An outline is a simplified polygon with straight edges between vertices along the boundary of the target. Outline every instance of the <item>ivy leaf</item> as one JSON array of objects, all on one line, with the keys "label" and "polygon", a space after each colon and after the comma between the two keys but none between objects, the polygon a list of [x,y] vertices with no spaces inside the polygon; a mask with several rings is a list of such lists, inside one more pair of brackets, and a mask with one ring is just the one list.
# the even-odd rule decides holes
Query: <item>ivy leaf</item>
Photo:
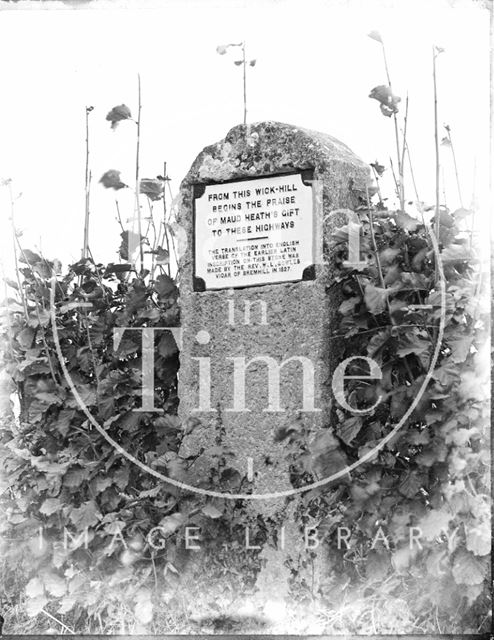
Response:
[{"label": "ivy leaf", "polygon": [[382,38],[380,34],[377,30],[372,30],[368,35],[368,37],[382,44],[383,43]]},{"label": "ivy leaf", "polygon": [[380,85],[373,88],[370,92],[369,97],[378,101],[380,105],[381,112],[386,116],[389,117],[393,114],[398,113],[398,108],[397,104],[401,101],[400,97],[393,95],[390,87],[386,85]]},{"label": "ivy leaf", "polygon": [[472,256],[471,251],[467,245],[463,244],[451,244],[445,248],[441,254],[441,258],[443,263],[452,263],[450,264],[465,262],[463,261],[471,260]]},{"label": "ivy leaf", "polygon": [[[124,531],[126,524],[123,520],[113,520],[104,526],[104,531],[109,534],[113,536],[120,534]],[[109,516],[104,517],[103,521]],[[116,514],[112,514],[111,513],[112,517]],[[140,497],[144,497],[141,494]]]},{"label": "ivy leaf", "polygon": [[425,539],[432,540],[444,532],[448,530],[448,524],[453,519],[453,515],[446,511],[438,509],[439,510],[433,510],[426,514],[418,523],[418,527],[420,528]]},{"label": "ivy leaf", "polygon": [[178,351],[177,346],[172,334],[168,331],[163,333],[158,345],[158,351],[161,356],[165,358],[168,358],[174,355]]},{"label": "ivy leaf", "polygon": [[339,437],[345,444],[350,445],[354,438],[357,436],[361,429],[363,424],[363,419],[359,416],[351,416],[345,420],[338,426],[337,431]]},{"label": "ivy leaf", "polygon": [[176,513],[166,516],[159,522],[159,527],[161,528],[163,535],[171,534],[177,530],[181,526],[185,520],[185,516],[180,512],[176,512]]},{"label": "ivy leaf", "polygon": [[120,274],[131,271],[133,266],[129,263],[125,263],[117,264],[111,262],[107,266],[103,277],[108,277],[111,273]]},{"label": "ivy leaf", "polygon": [[42,581],[37,577],[33,577],[35,578],[30,579],[26,586],[25,590],[26,594],[29,598],[35,598],[44,595],[44,587]]},{"label": "ivy leaf", "polygon": [[75,466],[70,468],[67,472],[64,477],[63,484],[68,487],[72,488],[80,486],[83,481],[88,477],[89,473],[89,469],[80,467],[79,466]]},{"label": "ivy leaf", "polygon": [[414,446],[428,444],[430,441],[430,435],[427,429],[420,431],[414,429],[407,432],[407,441]]},{"label": "ivy leaf", "polygon": [[91,486],[94,487],[95,493],[101,493],[107,489],[108,487],[112,485],[113,481],[111,477],[103,477],[99,476],[91,482]]},{"label": "ivy leaf", "polygon": [[434,370],[432,377],[443,385],[446,386],[459,379],[460,375],[460,372],[458,367],[450,362],[449,359],[445,359],[442,365]]},{"label": "ivy leaf", "polygon": [[174,281],[171,277],[166,274],[161,274],[155,281],[153,288],[157,293],[159,297],[164,298],[169,296],[176,290],[176,286]]},{"label": "ivy leaf", "polygon": [[158,247],[156,251],[156,264],[159,265],[164,265],[169,264],[169,254],[168,250],[161,248],[163,247]]},{"label": "ivy leaf", "polygon": [[[81,385],[77,385],[77,390],[80,397],[83,403],[87,406],[94,406],[96,403],[96,395],[95,390],[85,383]],[[65,406],[72,408],[79,408],[79,404],[77,399],[73,396],[69,396],[65,402]]]},{"label": "ivy leaf", "polygon": [[487,565],[468,551],[461,550],[456,557],[455,560],[452,571],[456,584],[474,585],[482,583],[487,571]]},{"label": "ivy leaf", "polygon": [[112,188],[115,190],[119,190],[128,186],[120,180],[121,172],[116,170],[107,170],[101,177],[99,181],[106,189]]},{"label": "ivy leaf", "polygon": [[35,332],[31,327],[26,327],[20,331],[16,336],[16,340],[25,351],[31,348],[35,334]]},{"label": "ivy leaf", "polygon": [[39,512],[45,515],[50,515],[61,509],[62,505],[59,498],[47,498],[42,504],[39,509]]},{"label": "ivy leaf", "polygon": [[398,573],[405,571],[409,566],[417,552],[416,547],[411,548],[411,544],[397,549],[391,556],[391,561],[394,568]]},{"label": "ivy leaf", "polygon": [[414,232],[419,227],[421,223],[419,220],[404,212],[398,212],[393,216],[396,223],[398,227],[407,231]]},{"label": "ivy leaf", "polygon": [[[308,465],[307,471],[313,472],[319,478],[327,477],[347,467],[348,465],[348,460],[345,453],[338,447],[338,448],[325,451],[307,461]],[[338,481],[342,482],[350,477],[347,473],[344,479],[343,477]]]},{"label": "ivy leaf", "polygon": [[379,253],[380,261],[382,266],[392,264],[400,253],[400,250],[396,248],[388,247]]},{"label": "ivy leaf", "polygon": [[379,552],[375,550],[371,550],[366,558],[365,569],[367,578],[372,582],[379,582],[384,579],[391,565],[388,553]]},{"label": "ivy leaf", "polygon": [[142,624],[148,624],[151,622],[153,615],[153,606],[151,598],[151,591],[143,589],[139,591],[144,593],[144,595],[138,595],[134,610],[134,614],[138,621]]},{"label": "ivy leaf", "polygon": [[[439,212],[439,222],[441,227],[445,227],[451,230],[455,225],[455,221],[453,217],[446,208],[441,208]],[[434,223],[436,219],[435,215],[432,219]]]},{"label": "ivy leaf", "polygon": [[133,340],[134,336],[130,336],[128,337],[124,337],[120,342],[117,350],[115,350],[115,355],[123,359],[127,357],[132,354],[135,354],[139,349],[139,345]]},{"label": "ivy leaf", "polygon": [[466,335],[455,338],[448,338],[447,343],[450,348],[452,352],[450,357],[452,362],[456,363],[460,363],[465,361],[467,357],[470,352],[470,348],[472,344],[473,339],[473,335]]},{"label": "ivy leaf", "polygon": [[385,171],[385,167],[383,165],[379,164],[377,160],[375,162],[370,164],[370,165],[374,170],[379,177],[382,177]]},{"label": "ivy leaf", "polygon": [[166,467],[168,476],[173,479],[181,481],[185,480],[186,474],[185,461],[179,457],[177,457],[168,461]]},{"label": "ivy leaf", "polygon": [[464,369],[461,373],[461,381],[458,387],[459,396],[462,398],[474,400],[485,400],[486,395],[482,384],[479,384],[479,378],[476,372]]},{"label": "ivy leaf", "polygon": [[42,456],[38,457],[33,455],[31,458],[31,462],[34,467],[40,471],[47,474],[62,475],[65,471],[69,465],[69,462],[59,463],[50,461]]},{"label": "ivy leaf", "polygon": [[47,405],[60,405],[64,402],[61,397],[55,393],[43,392],[38,392],[33,395],[43,403]]},{"label": "ivy leaf", "polygon": [[164,182],[160,180],[156,179],[141,179],[140,184],[140,193],[147,196],[150,200],[155,201],[159,200],[163,197],[164,191]]},{"label": "ivy leaf", "polygon": [[67,587],[65,579],[58,575],[54,573],[50,572],[42,576],[43,582],[48,593],[49,593],[55,597],[60,597],[65,595]]},{"label": "ivy leaf", "polygon": [[133,247],[137,248],[142,240],[139,239],[139,234],[136,233],[130,230],[126,230],[120,233],[121,243],[119,249],[119,254],[120,258],[127,261],[131,259],[132,256],[129,255],[129,247],[131,242]]},{"label": "ivy leaf", "polygon": [[121,104],[114,107],[109,111],[106,117],[106,120],[111,122],[112,129],[115,129],[118,123],[124,120],[132,119],[131,112],[129,108],[125,104]]},{"label": "ivy leaf", "polygon": [[387,268],[385,277],[384,278],[384,282],[385,286],[392,285],[400,279],[401,272],[399,266],[394,264]]},{"label": "ivy leaf", "polygon": [[382,352],[383,348],[388,342],[392,337],[390,328],[383,331],[376,332],[372,337],[368,343],[367,347],[367,351],[368,355],[372,358],[377,359],[380,352]]},{"label": "ivy leaf", "polygon": [[69,518],[73,525],[79,530],[88,527],[94,526],[101,520],[102,516],[94,500],[84,502],[79,508],[73,508],[70,512]]},{"label": "ivy leaf", "polygon": [[456,222],[460,222],[460,221],[465,219],[474,214],[474,211],[471,209],[467,209],[462,207],[452,212],[451,215],[455,221]]},{"label": "ivy leaf", "polygon": [[57,609],[58,613],[63,614],[68,613],[73,608],[77,601],[78,600],[74,597],[72,596],[68,596],[64,598],[63,597],[60,607]]},{"label": "ivy leaf", "polygon": [[466,548],[476,556],[484,556],[490,553],[491,549],[491,533],[489,525],[487,521],[485,521],[476,526],[467,529],[466,536]]},{"label": "ivy leaf", "polygon": [[353,313],[355,307],[361,300],[360,296],[355,296],[347,299],[342,302],[338,308],[338,312],[342,315],[347,315]]},{"label": "ivy leaf", "polygon": [[116,485],[122,490],[126,488],[129,482],[130,475],[130,471],[128,466],[123,465],[116,470],[113,474],[113,479]]},{"label": "ivy leaf", "polygon": [[364,300],[369,311],[374,315],[378,315],[386,310],[386,302],[388,294],[388,290],[369,284],[367,284],[364,291]]},{"label": "ivy leaf", "polygon": [[415,496],[418,492],[422,486],[424,481],[423,477],[414,471],[407,471],[404,476],[402,481],[399,486],[399,492],[407,498],[411,498]]},{"label": "ivy leaf", "polygon": [[477,428],[468,429],[462,428],[452,430],[452,431],[447,434],[445,440],[446,444],[453,443],[457,446],[466,446],[470,441],[474,437],[479,435]]},{"label": "ivy leaf", "polygon": [[211,519],[216,519],[222,516],[222,511],[221,511],[211,503],[207,503],[202,509],[202,513],[208,517],[213,518]]},{"label": "ivy leaf", "polygon": [[338,448],[339,444],[337,439],[330,429],[325,429],[320,433],[316,436],[310,448],[312,454],[316,456]]},{"label": "ivy leaf", "polygon": [[484,591],[482,584],[475,585],[467,585],[465,588],[465,594],[470,607]]},{"label": "ivy leaf", "polygon": [[55,423],[54,424],[55,428],[60,432],[62,436],[66,436],[73,421],[76,414],[75,410],[66,409],[62,409],[59,413]]},{"label": "ivy leaf", "polygon": [[4,282],[10,287],[16,290],[19,290],[19,286],[18,283],[13,280],[9,278],[5,277],[4,279],[3,277]]},{"label": "ivy leaf", "polygon": [[156,256],[156,265],[164,265],[169,264],[169,251],[159,246],[155,249],[157,250],[153,250],[145,252]]},{"label": "ivy leaf", "polygon": [[43,262],[41,256],[34,252],[28,249],[23,249],[20,254],[19,259],[20,262],[33,266],[38,263]]},{"label": "ivy leaf", "polygon": [[48,599],[44,596],[36,596],[38,597],[28,599],[26,603],[25,608],[27,615],[32,618],[38,615],[43,609],[48,602]]},{"label": "ivy leaf", "polygon": [[408,332],[404,335],[400,336],[399,345],[395,353],[401,358],[405,357],[410,354],[420,355],[426,353],[430,348],[430,342],[419,335]]},{"label": "ivy leaf", "polygon": [[233,491],[237,489],[242,481],[242,477],[239,472],[235,469],[231,467],[225,467],[221,473],[220,481],[224,487]]}]

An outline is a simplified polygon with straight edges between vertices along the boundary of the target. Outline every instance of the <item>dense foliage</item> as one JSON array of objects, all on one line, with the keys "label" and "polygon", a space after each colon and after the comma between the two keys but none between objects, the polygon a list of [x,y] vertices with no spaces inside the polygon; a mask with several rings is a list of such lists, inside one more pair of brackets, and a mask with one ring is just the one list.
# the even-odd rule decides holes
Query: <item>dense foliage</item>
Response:
[{"label": "dense foliage", "polygon": [[[334,439],[319,439],[306,448],[306,435],[295,430],[291,435],[293,455],[301,474],[318,469],[327,474],[353,462],[377,446],[401,420],[416,397],[418,404],[403,426],[369,462],[353,471],[351,481],[315,496],[307,494],[299,511],[308,523],[318,522],[325,512],[328,535],[343,526],[352,530],[352,549],[333,553],[334,572],[320,589],[328,604],[357,581],[365,588],[376,589],[386,607],[386,599],[406,592],[408,605],[422,621],[434,611],[438,629],[485,630],[489,612],[490,497],[489,488],[489,324],[485,277],[467,234],[458,231],[466,210],[441,211],[439,241],[445,288],[445,306],[441,300],[441,279],[427,225],[401,212],[392,213],[364,208],[359,213],[362,252],[367,255],[367,264],[359,270],[344,267],[348,244],[348,227],[337,230],[330,247],[340,265],[338,284],[344,297],[339,309],[341,319],[335,339],[344,346],[341,358],[365,355],[378,363],[383,375],[377,385],[361,378],[348,382],[349,403],[356,408],[371,407],[381,398],[373,410],[360,415],[336,409],[338,446]],[[365,376],[369,372],[358,358],[349,374]],[[420,546],[410,544],[410,527],[420,528]],[[424,392],[420,392],[429,369],[433,375]],[[440,326],[444,309],[444,333],[441,343]],[[437,362],[433,359],[437,344]]]},{"label": "dense foliage", "polygon": [[[184,523],[200,526],[206,543],[204,584],[233,577],[219,542],[247,520],[243,502],[208,501],[159,481],[121,456],[89,421],[72,395],[57,359],[50,316],[50,292],[54,285],[58,335],[66,367],[82,398],[109,436],[143,462],[166,475],[187,481],[193,460],[179,456],[182,433],[194,427],[193,420],[181,425],[176,415],[178,351],[170,332],[156,332],[155,406],[164,408],[162,414],[132,411],[141,406],[142,335],[139,331],[126,330],[117,350],[113,349],[113,328],[179,325],[178,289],[165,272],[152,279],[140,277],[125,264],[103,266],[83,259],[53,281],[53,265],[34,253],[24,251],[21,283],[25,308],[12,297],[3,316],[4,362],[20,396],[20,421],[4,420],[2,427],[2,463],[11,484],[3,499],[6,510],[3,599],[14,597],[25,588],[25,610],[32,618],[44,610],[72,628],[110,631],[146,629],[154,618],[154,629],[174,628],[170,620],[186,615],[177,602],[177,580],[190,555],[179,541]],[[328,604],[365,588],[388,599],[406,591],[414,596],[407,605],[418,614],[435,610],[439,625],[454,618],[458,628],[476,630],[486,624],[489,540],[488,457],[488,411],[482,366],[488,327],[486,311],[479,302],[483,288],[480,266],[457,227],[461,213],[442,212],[440,239],[446,291],[444,336],[431,380],[409,420],[372,459],[341,480],[296,498],[300,525],[322,524],[329,539],[339,525],[352,531],[351,549],[331,549],[333,570],[316,585],[304,582],[302,568],[292,566],[292,596],[302,609],[310,600]],[[336,408],[335,435],[314,438],[296,427],[281,436],[286,442],[294,486],[319,478],[360,457],[379,442],[401,418],[422,385],[436,347],[441,313],[440,278],[426,225],[405,214],[363,208],[357,212],[361,226],[361,248],[368,262],[358,269],[346,266],[348,227],[340,227],[327,249],[339,266],[336,286],[342,299],[335,339],[344,345],[343,358],[366,354],[379,364],[383,375],[377,386],[355,379],[347,395],[352,406],[372,406],[379,394],[382,400],[368,413],[357,415]],[[234,551],[243,568],[234,580],[254,583],[260,560],[240,547]],[[158,524],[167,532],[166,549],[153,549],[147,533]],[[408,545],[409,526],[420,526],[422,550]],[[218,444],[219,469],[226,470],[220,440]],[[268,520],[260,527],[271,540]]]}]

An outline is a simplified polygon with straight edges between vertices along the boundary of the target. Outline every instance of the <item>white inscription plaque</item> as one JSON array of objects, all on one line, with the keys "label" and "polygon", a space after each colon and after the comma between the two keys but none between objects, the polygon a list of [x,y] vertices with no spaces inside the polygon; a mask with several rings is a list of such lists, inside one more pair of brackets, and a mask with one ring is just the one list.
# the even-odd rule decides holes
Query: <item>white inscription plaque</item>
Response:
[{"label": "white inscription plaque", "polygon": [[314,264],[314,232],[312,187],[304,182],[300,173],[296,173],[206,186],[202,195],[195,197],[195,223],[194,234],[195,278],[203,281],[205,290],[240,287],[302,280],[304,270]]}]

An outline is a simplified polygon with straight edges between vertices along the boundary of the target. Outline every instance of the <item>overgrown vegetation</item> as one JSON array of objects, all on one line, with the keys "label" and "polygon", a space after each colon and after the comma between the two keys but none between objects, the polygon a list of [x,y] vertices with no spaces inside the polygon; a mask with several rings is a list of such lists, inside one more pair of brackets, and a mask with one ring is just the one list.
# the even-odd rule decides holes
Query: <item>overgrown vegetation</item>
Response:
[{"label": "overgrown vegetation", "polygon": [[[51,630],[61,633],[167,633],[224,630],[226,606],[241,591],[253,591],[262,558],[242,545],[244,525],[253,523],[244,501],[212,500],[173,487],[122,456],[109,439],[159,474],[192,484],[194,459],[182,457],[180,439],[198,424],[191,418],[182,425],[177,417],[178,348],[170,332],[155,332],[154,403],[163,413],[141,411],[142,329],[180,326],[179,292],[170,271],[172,228],[166,202],[167,174],[143,181],[139,174],[139,138],[137,134],[136,165],[136,235],[122,227],[119,263],[101,264],[92,258],[88,243],[89,199],[87,195],[83,258],[62,273],[55,263],[22,247],[13,224],[18,268],[2,315],[3,359],[9,382],[4,385],[1,460],[9,485],[3,496],[2,604],[9,634]],[[298,427],[277,436],[286,442],[294,486],[301,486],[358,460],[388,437],[417,397],[419,402],[405,422],[370,460],[333,484],[295,497],[300,526],[318,526],[329,541],[339,526],[350,529],[350,548],[330,546],[329,571],[308,583],[302,567],[290,566],[290,628],[305,633],[379,633],[484,632],[489,626],[489,555],[490,549],[487,375],[488,311],[483,305],[486,281],[469,231],[473,212],[461,208],[452,212],[436,203],[432,221],[426,221],[427,208],[420,205],[420,219],[405,213],[406,118],[399,137],[398,102],[389,83],[371,91],[385,116],[394,119],[397,151],[396,195],[401,208],[387,211],[381,192],[362,194],[362,206],[353,213],[365,265],[348,265],[349,225],[341,227],[324,250],[337,261],[340,323],[331,339],[343,344],[342,358],[366,354],[379,364],[383,375],[377,387],[356,379],[350,385],[348,400],[352,406],[371,407],[381,395],[377,408],[359,415],[335,409],[335,429],[315,438]],[[244,480],[230,467],[219,437],[216,468],[212,472],[216,489],[236,490]],[[96,429],[74,397],[57,353],[58,340],[66,369],[84,402],[103,429]],[[184,525],[201,528],[201,555],[184,549]],[[272,540],[275,523],[257,517],[257,544]],[[117,170],[108,170],[100,180],[106,188],[127,189]],[[201,623],[194,623],[182,597],[186,589],[204,615]],[[131,117],[129,108],[121,104],[107,114],[112,126]],[[421,528],[421,547],[408,545],[410,526]],[[20,400],[18,419],[9,410],[12,391]],[[166,538],[150,543],[149,532],[158,525]],[[193,582],[181,583],[191,564],[196,564]],[[114,350],[114,329],[128,328]],[[378,186],[384,167],[377,162],[372,165]],[[220,543],[228,538],[240,541],[226,550]],[[225,630],[244,632],[240,621]],[[51,318],[52,300],[56,311],[56,333]],[[431,228],[437,232],[438,247],[431,241]],[[90,172],[86,172],[86,195],[90,187]]]}]

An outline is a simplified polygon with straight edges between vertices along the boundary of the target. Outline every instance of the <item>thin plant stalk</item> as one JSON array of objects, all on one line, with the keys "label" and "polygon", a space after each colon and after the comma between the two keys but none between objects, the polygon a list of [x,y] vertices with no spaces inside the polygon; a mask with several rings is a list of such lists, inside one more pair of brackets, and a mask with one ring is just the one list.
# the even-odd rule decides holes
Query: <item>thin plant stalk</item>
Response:
[{"label": "thin plant stalk", "polygon": [[[433,80],[434,102],[434,125],[435,147],[435,234],[438,241],[439,241],[440,224],[440,167],[439,144],[438,121],[438,111],[437,88],[436,61],[437,56],[435,46],[432,50],[433,56]],[[436,276],[438,275],[436,266]]]},{"label": "thin plant stalk", "polygon": [[376,257],[376,261],[381,287],[385,289],[385,285],[383,273],[377,246],[375,238],[374,229],[373,213],[372,208],[370,201],[369,192],[366,184],[366,195],[370,228],[370,232],[371,240],[374,251]]},{"label": "thin plant stalk", "polygon": [[148,225],[146,231],[145,237],[149,240],[150,230],[153,229],[153,235],[152,246],[150,243],[151,263],[150,271],[150,275],[151,281],[154,277],[154,274],[156,266],[155,264],[156,260],[156,251],[159,244],[159,234],[157,231],[154,219],[153,212],[153,206],[151,201],[149,197],[146,197],[148,205],[149,213]]},{"label": "thin plant stalk", "polygon": [[442,184],[443,200],[443,205],[446,209],[446,211],[448,207],[447,203],[446,188],[446,181],[444,169],[444,166],[441,166],[441,180]]},{"label": "thin plant stalk", "polygon": [[17,244],[18,241],[15,227],[14,210],[14,202],[11,184],[10,181],[8,184],[10,200],[11,214],[12,237],[13,245],[14,264],[17,283],[26,321],[27,323],[29,320],[29,316],[27,304],[19,274],[18,253],[17,254],[18,249]]},{"label": "thin plant stalk", "polygon": [[242,44],[242,52],[243,60],[242,58],[243,74],[243,124],[246,125],[247,119],[247,81],[246,74],[247,76],[246,62],[246,58],[245,41]]},{"label": "thin plant stalk", "polygon": [[142,273],[144,266],[144,254],[142,240],[142,224],[139,195],[140,187],[140,179],[139,175],[140,165],[140,139],[141,117],[141,110],[142,106],[141,99],[141,83],[140,74],[138,74],[138,111],[136,125],[137,123],[136,149],[135,178],[136,187],[135,188],[135,217],[137,217],[139,241],[139,250],[140,272]]},{"label": "thin plant stalk", "polygon": [[[9,309],[7,307],[6,312],[6,318],[8,330],[8,334],[7,341],[9,347],[10,355],[13,359],[14,356],[13,339],[14,332],[13,334],[12,326],[11,317]],[[0,269],[1,269],[4,288],[4,294],[6,305],[8,300],[8,294],[7,283],[5,279],[5,273],[2,261],[0,261]]]},{"label": "thin plant stalk", "polygon": [[92,110],[92,107],[86,107],[86,151],[85,174],[85,209],[84,232],[82,259],[87,258],[88,254],[89,234],[90,199],[90,190],[91,174],[89,168],[89,115]]},{"label": "thin plant stalk", "polygon": [[[178,254],[173,233],[171,233],[170,236],[172,249],[174,254],[175,260],[177,267],[176,274],[175,272],[175,277],[176,279],[178,275],[180,270],[179,265],[179,261]],[[167,181],[167,184],[170,197],[170,200],[173,207],[173,195],[169,181]],[[171,213],[170,211],[170,215],[171,217]]]},{"label": "thin plant stalk", "polygon": [[390,156],[390,165],[395,185],[395,191],[398,198],[400,198],[399,180],[396,176],[396,173],[394,168],[394,164],[392,159]]},{"label": "thin plant stalk", "polygon": [[376,183],[377,193],[379,200],[379,204],[383,209],[384,207],[384,202],[382,198],[382,194],[381,192],[379,180],[380,180],[379,175],[372,165],[372,167],[371,166]]},{"label": "thin plant stalk", "polygon": [[471,218],[470,237],[469,244],[471,250],[473,242],[473,238],[475,231],[475,217],[477,205],[476,202],[476,189],[477,167],[477,160],[475,156],[474,161],[473,178],[472,183],[472,187],[471,212]]},{"label": "thin plant stalk", "polygon": [[[163,164],[163,177],[165,182],[163,190],[163,220],[164,236],[166,244],[166,248],[168,252],[168,261],[167,268],[168,276],[171,276],[170,257],[170,244],[168,231],[167,226],[167,213],[166,190],[166,184],[168,180],[167,173],[167,164],[165,161]],[[244,55],[245,58],[245,52]]]},{"label": "thin plant stalk", "polygon": [[451,134],[451,130],[448,124],[445,128],[447,132],[447,136],[449,141],[452,154],[453,161],[455,173],[457,187],[459,200],[461,209],[463,207],[463,203],[461,190],[459,176],[456,159],[456,156],[452,139]]},{"label": "thin plant stalk", "polygon": [[124,228],[121,216],[119,204],[117,199],[115,199],[115,202],[117,214],[116,219],[123,233],[125,233],[125,228]]},{"label": "thin plant stalk", "polygon": [[410,170],[410,174],[418,207],[422,218],[422,222],[424,229],[426,225],[425,222],[423,206],[419,196],[414,174],[413,165],[411,160],[411,156],[409,148],[408,141],[405,141],[406,152],[409,166]]},{"label": "thin plant stalk", "polygon": [[96,266],[96,262],[90,248],[89,249],[89,257],[91,260],[92,264],[96,267],[95,272],[95,276],[102,291],[103,297],[107,305],[108,303],[109,305],[109,300],[107,292],[102,279],[101,274],[99,270]]},{"label": "thin plant stalk", "polygon": [[[399,181],[398,186],[398,195],[400,203],[400,209],[404,212],[404,194],[403,181],[404,183],[403,168],[401,158],[400,145],[398,129],[398,123],[396,113],[393,113],[394,126],[395,132],[395,138],[398,168]],[[386,54],[384,43],[381,39],[381,44],[385,69],[390,91],[392,94],[392,86]]]},{"label": "thin plant stalk", "polygon": [[[408,115],[409,99],[407,93],[405,105],[404,125],[402,133],[401,166],[402,176],[404,175],[405,159],[406,143],[407,133]],[[402,178],[403,200],[404,198],[404,187],[403,176]]]}]

